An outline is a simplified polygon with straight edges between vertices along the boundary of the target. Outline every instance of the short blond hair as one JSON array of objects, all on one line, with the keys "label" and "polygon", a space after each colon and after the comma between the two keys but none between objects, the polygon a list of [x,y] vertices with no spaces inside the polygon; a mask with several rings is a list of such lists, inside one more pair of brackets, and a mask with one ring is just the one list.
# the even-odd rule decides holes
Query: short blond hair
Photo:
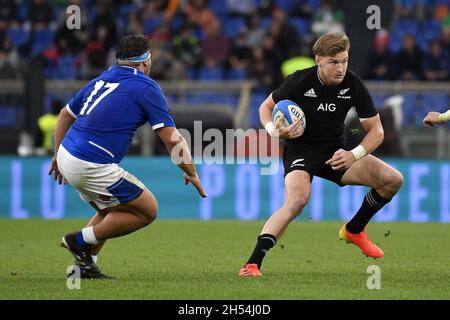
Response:
[{"label": "short blond hair", "polygon": [[313,46],[312,50],[315,56],[316,55],[325,57],[328,56],[334,57],[337,54],[345,51],[349,51],[350,47],[350,42],[348,37],[345,32],[339,32],[335,33],[327,33],[323,35],[317,40]]}]

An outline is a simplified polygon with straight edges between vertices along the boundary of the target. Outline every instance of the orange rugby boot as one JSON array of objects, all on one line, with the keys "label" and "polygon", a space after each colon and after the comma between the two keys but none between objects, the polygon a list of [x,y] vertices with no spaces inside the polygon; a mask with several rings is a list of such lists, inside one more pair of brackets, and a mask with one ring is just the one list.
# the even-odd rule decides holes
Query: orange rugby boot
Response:
[{"label": "orange rugby boot", "polygon": [[348,243],[352,243],[359,247],[362,251],[367,257],[380,258],[384,256],[383,251],[375,244],[371,242],[364,231],[358,234],[353,234],[347,231],[345,224],[339,231],[339,236],[341,240],[345,240]]},{"label": "orange rugby boot", "polygon": [[239,276],[254,276],[252,277],[262,276],[262,274],[259,269],[257,264],[246,264],[245,266],[241,268],[239,272]]}]

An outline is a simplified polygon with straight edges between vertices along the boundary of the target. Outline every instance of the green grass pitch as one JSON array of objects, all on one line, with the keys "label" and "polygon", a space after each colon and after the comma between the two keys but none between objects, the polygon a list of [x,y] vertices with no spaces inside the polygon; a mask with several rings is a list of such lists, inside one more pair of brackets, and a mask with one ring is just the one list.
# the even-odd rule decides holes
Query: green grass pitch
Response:
[{"label": "green grass pitch", "polygon": [[[125,237],[109,240],[99,258],[99,265],[104,273],[116,276],[115,280],[81,280],[81,290],[67,290],[65,274],[66,268],[74,262],[68,251],[58,246],[61,236],[82,226],[87,221],[77,220],[20,220],[0,219],[0,299],[175,299],[179,300],[202,299],[402,299],[450,299],[449,279],[450,275],[450,224],[371,223],[368,232],[369,237],[380,245],[386,257],[376,260],[365,257],[358,248],[338,240],[338,231],[342,222],[293,222],[275,248],[270,251],[264,262],[262,269],[264,276],[260,278],[241,278],[237,276],[238,270],[248,257],[264,222],[222,221],[182,221],[160,220],[146,228]],[[381,289],[368,290],[366,284],[369,275],[366,269],[371,265],[378,265],[381,271]]]}]

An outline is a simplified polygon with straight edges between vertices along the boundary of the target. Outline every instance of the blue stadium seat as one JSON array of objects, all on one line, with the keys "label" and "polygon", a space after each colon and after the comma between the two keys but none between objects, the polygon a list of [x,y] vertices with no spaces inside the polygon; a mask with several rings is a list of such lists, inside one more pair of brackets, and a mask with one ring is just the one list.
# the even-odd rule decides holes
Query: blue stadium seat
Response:
[{"label": "blue stadium seat", "polygon": [[253,128],[258,128],[261,126],[259,118],[259,108],[262,102],[266,99],[268,94],[263,92],[255,92],[251,94],[250,101],[249,114],[250,126],[255,127]]},{"label": "blue stadium seat", "polygon": [[389,44],[389,48],[393,53],[397,53],[403,47],[402,40],[400,35],[392,31]]},{"label": "blue stadium seat", "polygon": [[36,31],[34,34],[34,42],[32,48],[32,54],[39,54],[45,49],[51,46],[53,43],[55,32],[49,29],[43,29],[45,30]]},{"label": "blue stadium seat", "polygon": [[235,107],[233,108],[237,108],[239,100],[239,98],[237,95],[225,94],[216,94],[214,98],[214,103],[219,104],[229,105]]},{"label": "blue stadium seat", "polygon": [[261,21],[261,26],[263,29],[267,29],[271,26],[272,22],[272,18],[270,17],[262,17],[260,21]]},{"label": "blue stadium seat", "polygon": [[291,18],[289,21],[291,24],[296,30],[299,37],[303,37],[304,36],[308,33],[310,26],[309,22],[302,18]]},{"label": "blue stadium seat", "polygon": [[170,25],[173,32],[177,33],[182,27],[184,23],[184,19],[182,16],[178,15],[175,15],[172,20]]},{"label": "blue stadium seat", "polygon": [[441,26],[438,21],[431,20],[427,20],[429,21],[425,21],[422,27],[422,32],[423,36],[427,42],[431,42],[430,41],[439,39],[441,32]]},{"label": "blue stadium seat", "polygon": [[422,101],[423,109],[425,113],[431,111],[444,112],[448,110],[450,106],[449,95],[446,93],[439,93],[433,94],[429,93],[431,94],[425,94]]},{"label": "blue stadium seat", "polygon": [[9,105],[0,105],[0,127],[5,128],[9,128],[16,127],[17,125],[17,112],[19,108],[17,106]]},{"label": "blue stadium seat", "polygon": [[227,78],[231,80],[243,80],[247,78],[247,75],[245,69],[229,69],[227,73]]},{"label": "blue stadium seat", "polygon": [[19,21],[24,22],[28,20],[28,1],[20,1],[18,7],[18,17]]},{"label": "blue stadium seat", "polygon": [[210,0],[208,5],[209,7],[214,13],[217,16],[221,19],[227,15],[228,14],[228,10],[226,1],[224,0]]},{"label": "blue stadium seat", "polygon": [[414,118],[415,114],[415,110],[420,109],[421,109],[418,103],[418,97],[416,93],[410,92],[407,92],[403,93],[404,100],[403,107],[403,117],[402,126],[409,126],[414,124],[415,123]]},{"label": "blue stadium seat", "polygon": [[372,97],[372,99],[376,108],[379,108],[383,106],[384,102],[385,98],[386,100],[386,95],[380,94],[373,94]]},{"label": "blue stadium seat", "polygon": [[219,68],[210,68],[204,67],[199,70],[199,79],[202,80],[222,80],[223,78],[223,70]]},{"label": "blue stadium seat", "polygon": [[217,100],[217,95],[216,93],[206,92],[198,92],[186,96],[186,102],[190,104],[213,104],[218,103]]},{"label": "blue stadium seat", "polygon": [[150,17],[144,21],[144,32],[147,34],[149,34],[153,32],[158,26],[162,24],[162,20],[163,21],[161,17],[156,18],[154,17]]},{"label": "blue stadium seat", "polygon": [[12,28],[7,30],[7,35],[8,37],[11,41],[12,45],[17,48],[27,43],[30,37],[30,33],[20,28]]},{"label": "blue stadium seat", "polygon": [[55,74],[54,72],[53,77],[55,79],[59,79],[74,80],[78,78],[78,72],[76,68],[76,64],[77,58],[76,56],[67,55],[63,56],[60,56],[58,66],[55,70]]},{"label": "blue stadium seat", "polygon": [[309,3],[313,10],[315,12],[318,8],[320,4],[320,0],[309,0]]},{"label": "blue stadium seat", "polygon": [[391,51],[395,53],[399,51],[403,46],[402,39],[406,34],[410,34],[414,36],[418,45],[423,49],[426,50],[427,45],[427,41],[424,34],[423,30],[423,26],[420,26],[418,22],[414,20],[399,20],[394,26],[391,33],[391,38],[389,46]]},{"label": "blue stadium seat", "polygon": [[194,68],[190,68],[186,69],[186,74],[188,78],[188,79],[195,80],[198,78],[198,73],[196,69]]},{"label": "blue stadium seat", "polygon": [[279,7],[284,10],[284,11],[289,12],[289,11],[291,8],[291,0],[279,0],[277,1],[276,1]]},{"label": "blue stadium seat", "polygon": [[224,21],[224,23],[223,28],[226,35],[231,38],[234,39],[241,30],[245,29],[245,20],[242,18],[239,17],[235,18],[229,18]]}]

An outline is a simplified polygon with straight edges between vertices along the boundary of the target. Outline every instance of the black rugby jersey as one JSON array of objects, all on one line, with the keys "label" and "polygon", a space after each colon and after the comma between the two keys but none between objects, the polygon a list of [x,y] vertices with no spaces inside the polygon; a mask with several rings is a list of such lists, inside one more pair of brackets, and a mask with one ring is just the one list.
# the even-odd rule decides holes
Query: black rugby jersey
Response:
[{"label": "black rugby jersey", "polygon": [[305,143],[309,145],[319,146],[340,145],[344,145],[344,121],[349,110],[354,106],[359,118],[369,118],[375,116],[377,112],[372,100],[371,96],[362,81],[355,73],[348,69],[344,78],[338,86],[329,87],[323,84],[318,75],[318,67],[316,66],[310,68],[299,70],[287,77],[280,87],[273,91],[272,96],[275,103],[285,99],[291,100],[298,104],[304,112],[306,121],[306,127],[305,131],[301,137],[294,139],[287,139],[285,142],[288,146]]}]

